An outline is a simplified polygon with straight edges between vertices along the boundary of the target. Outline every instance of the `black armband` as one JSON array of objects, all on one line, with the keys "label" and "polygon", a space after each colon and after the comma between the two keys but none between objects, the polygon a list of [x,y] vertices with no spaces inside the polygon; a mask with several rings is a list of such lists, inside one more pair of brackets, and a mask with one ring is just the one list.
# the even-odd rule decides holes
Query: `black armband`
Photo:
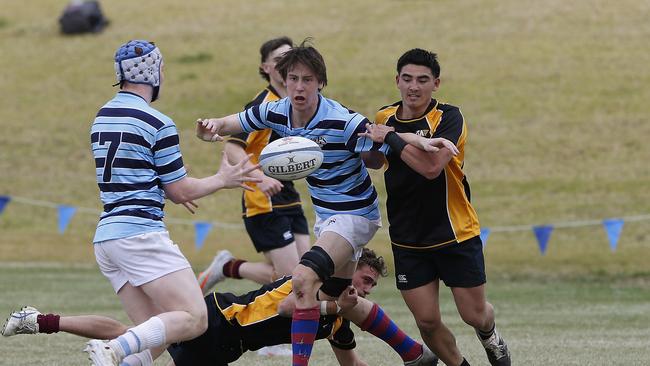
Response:
[{"label": "black armband", "polygon": [[384,141],[391,149],[392,150],[399,155],[400,155],[402,151],[408,143],[403,140],[396,132],[392,131],[391,131],[386,134]]}]

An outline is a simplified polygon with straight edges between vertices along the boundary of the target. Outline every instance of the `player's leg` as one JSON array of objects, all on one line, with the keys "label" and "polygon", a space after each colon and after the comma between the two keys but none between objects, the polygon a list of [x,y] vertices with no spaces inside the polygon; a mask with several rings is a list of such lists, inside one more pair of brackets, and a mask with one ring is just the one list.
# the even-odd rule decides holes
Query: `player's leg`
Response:
[{"label": "player's leg", "polygon": [[[290,274],[297,264],[300,257],[296,248],[296,242],[293,231],[295,219],[293,214],[285,214],[281,212],[271,212],[244,218],[245,227],[257,252],[265,254],[267,262],[251,262],[235,257],[229,252],[225,250],[219,251],[208,268],[199,274],[199,282],[203,293],[207,294],[214,285],[226,278],[247,279],[262,284],[267,284],[282,276]],[[305,239],[300,237],[301,248]],[[303,226],[307,227],[305,219]],[[308,232],[305,227],[304,232]]]},{"label": "player's leg", "polygon": [[464,360],[456,344],[455,337],[442,321],[439,306],[438,290],[439,292],[439,282],[433,281],[428,284],[412,289],[400,291],[406,304],[413,315],[423,340],[436,355],[447,365],[461,365]]},{"label": "player's leg", "polygon": [[353,254],[353,249],[343,237],[333,232],[324,232],[312,248],[303,257],[292,273],[292,290],[296,300],[296,308],[292,316],[292,334],[293,366],[307,366],[317,331],[320,312],[316,295],[322,283],[333,275],[335,271],[336,263],[343,263],[349,261]]},{"label": "player's leg", "polygon": [[[408,365],[418,365],[417,360],[426,357],[422,345],[403,332],[383,310],[380,306],[366,299],[359,297],[355,306],[341,313],[341,315],[356,324],[362,330],[370,333],[387,343],[402,359]],[[433,359],[430,359],[428,365],[433,364]]]},{"label": "player's leg", "polygon": [[347,281],[351,278],[363,248],[374,235],[381,225],[380,220],[372,221],[360,216],[350,215],[335,215],[323,220],[318,219],[314,227],[317,240],[314,246],[304,254],[292,274],[292,285],[296,300],[296,308],[292,317],[292,344],[294,365],[307,365],[308,363],[317,329],[320,309],[316,295],[322,284],[336,273],[337,277]]},{"label": "player's leg", "polygon": [[463,358],[456,344],[455,337],[442,321],[439,306],[439,283],[438,276],[439,269],[435,260],[435,254],[427,251],[412,251],[393,246],[393,254],[395,266],[396,286],[401,292],[403,298],[414,318],[424,342],[445,364],[456,366],[462,364]]},{"label": "player's leg", "polygon": [[[249,279],[261,284],[267,284],[280,277],[291,275],[300,258],[309,248],[309,240],[307,222],[302,213],[276,211],[253,216],[244,219],[246,228],[257,251],[264,254],[268,263],[243,262],[239,267],[238,272],[232,274],[244,278]],[[224,268],[224,272],[228,278],[228,271]]]},{"label": "player's leg", "polygon": [[309,250],[311,246],[311,238],[309,232],[308,223],[306,218],[304,214],[301,209],[301,211],[291,216],[291,230],[294,236],[298,258],[301,258],[303,254]]},{"label": "player's leg", "polygon": [[[196,319],[200,322],[201,311],[205,312],[205,303],[201,297],[202,309],[191,302],[192,294],[197,292],[198,287],[191,291],[186,291],[192,288],[191,283],[196,284],[196,280],[191,269],[185,269],[162,277],[138,287],[126,284],[118,293],[124,308],[131,320],[138,325],[108,342],[108,346],[120,357],[125,357],[122,362],[134,365],[149,364],[147,358],[156,359],[165,349],[167,344],[193,338],[201,334],[207,326],[207,312],[204,319],[201,333],[197,334],[193,328],[197,328]],[[146,351],[151,352],[149,357]],[[141,359],[144,354],[145,360]]]},{"label": "player's leg", "polygon": [[127,331],[128,327],[117,320],[108,317],[93,315],[82,315],[78,316],[60,316],[58,327],[59,331],[68,333],[91,339],[112,339],[122,334]]},{"label": "player's leg", "polygon": [[[139,353],[147,349],[159,349],[166,344],[193,338],[204,332],[207,327],[207,311],[198,284],[189,264],[178,248],[169,238],[166,232],[155,232],[122,239],[114,240],[95,245],[96,258],[101,270],[110,280],[118,294],[129,317],[138,325],[107,344],[116,355],[117,362],[127,355]],[[102,365],[106,356],[106,347],[102,342],[93,340],[88,343],[87,351],[94,363]],[[129,285],[124,279],[128,277]]]},{"label": "player's leg", "polygon": [[485,283],[486,283],[483,252],[482,244],[478,236],[462,243],[454,248],[450,248],[445,255],[446,277],[443,281],[450,287],[459,313],[463,321],[474,328],[478,337],[485,349],[491,365],[504,366],[510,366],[511,358],[507,345],[497,332],[493,307],[487,300],[485,292]]}]

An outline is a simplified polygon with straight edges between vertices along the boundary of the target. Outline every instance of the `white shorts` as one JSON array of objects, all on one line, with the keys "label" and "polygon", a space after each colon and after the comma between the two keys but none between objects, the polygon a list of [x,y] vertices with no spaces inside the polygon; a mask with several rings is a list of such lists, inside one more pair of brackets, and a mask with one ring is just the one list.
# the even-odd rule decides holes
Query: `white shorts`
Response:
[{"label": "white shorts", "polygon": [[94,248],[96,260],[103,275],[108,278],[116,293],[128,282],[135,287],[139,286],[171,273],[191,267],[188,261],[181,252],[178,246],[171,241],[167,231],[145,233],[130,237],[111,240],[95,243]]},{"label": "white shorts", "polygon": [[346,239],[348,243],[352,246],[354,253],[351,261],[357,261],[361,256],[363,247],[370,241],[381,226],[381,219],[374,220],[370,220],[358,215],[339,214],[328,217],[325,221],[317,216],[313,229],[317,239],[324,232],[329,231],[334,232]]}]

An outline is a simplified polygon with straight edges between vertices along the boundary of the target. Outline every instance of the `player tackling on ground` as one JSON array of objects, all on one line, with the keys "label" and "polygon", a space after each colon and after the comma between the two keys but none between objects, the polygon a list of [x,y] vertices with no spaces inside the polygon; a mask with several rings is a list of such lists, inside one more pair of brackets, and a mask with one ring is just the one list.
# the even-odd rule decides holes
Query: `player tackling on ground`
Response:
[{"label": "player tackling on ground", "polygon": [[[265,346],[291,343],[291,314],[294,308],[293,300],[289,295],[292,290],[291,277],[286,277],[240,296],[229,293],[214,292],[204,298],[208,311],[208,329],[200,337],[168,346],[176,366],[224,366],[238,359],[244,352]],[[435,366],[438,360],[429,349],[410,338],[392,323],[379,306],[363,298],[372,291],[380,276],[385,276],[386,269],[384,261],[371,250],[365,247],[352,280],[352,286],[347,288],[336,301],[320,301],[320,313],[317,339],[328,338],[340,366],[368,366],[355,351],[356,341],[349,322],[352,321],[365,331],[384,327],[393,328],[394,338],[402,341],[393,343],[392,347],[399,353],[404,349],[413,348],[416,352],[416,358],[405,362],[405,366]],[[21,311],[13,312],[2,327],[3,336],[26,334],[67,332],[85,337],[102,338],[112,338],[126,332],[126,326],[110,318],[98,316],[62,316],[55,314],[42,314],[32,307],[24,307]],[[129,366],[151,366],[151,363],[133,364]]]}]

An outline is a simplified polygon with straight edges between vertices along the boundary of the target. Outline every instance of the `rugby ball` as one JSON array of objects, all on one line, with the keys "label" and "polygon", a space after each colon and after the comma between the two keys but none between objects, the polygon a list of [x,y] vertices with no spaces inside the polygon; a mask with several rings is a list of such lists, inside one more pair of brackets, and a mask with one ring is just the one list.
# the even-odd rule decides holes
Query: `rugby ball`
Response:
[{"label": "rugby ball", "polygon": [[304,178],[319,168],[323,160],[323,153],[319,146],[313,141],[306,138],[295,136],[290,136],[275,140],[264,147],[259,156],[259,162],[264,173],[269,176],[276,179],[286,181]]}]

